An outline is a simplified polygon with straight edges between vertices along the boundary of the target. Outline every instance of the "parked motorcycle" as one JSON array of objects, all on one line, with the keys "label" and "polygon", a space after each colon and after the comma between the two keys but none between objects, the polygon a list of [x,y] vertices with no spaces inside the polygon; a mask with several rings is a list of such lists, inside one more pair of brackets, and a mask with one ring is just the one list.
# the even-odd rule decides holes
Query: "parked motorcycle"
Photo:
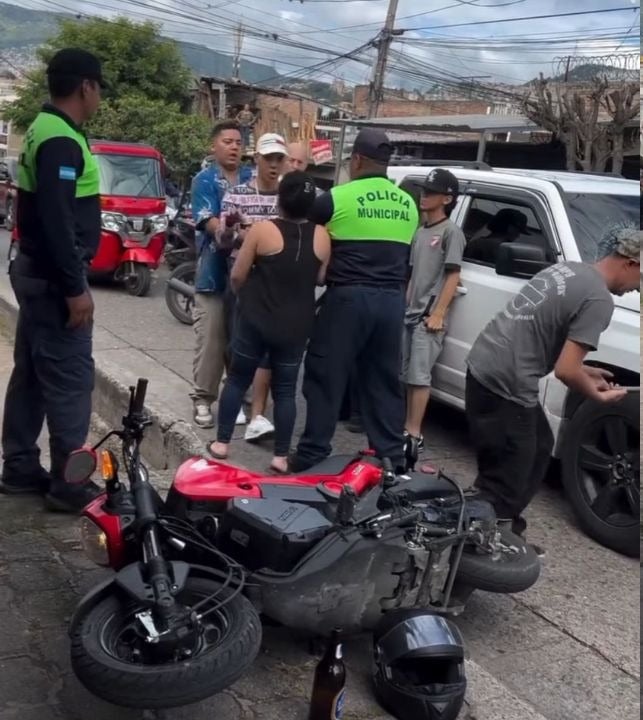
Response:
[{"label": "parked motorcycle", "polygon": [[195,234],[195,225],[191,215],[188,194],[184,193],[172,206],[172,215],[168,214],[169,221],[164,252],[165,263],[171,271],[187,261],[195,261],[196,257]]},{"label": "parked motorcycle", "polygon": [[183,324],[192,325],[194,321],[192,313],[195,292],[194,290],[196,270],[196,260],[188,260],[175,268],[169,277],[166,285],[165,296],[166,303],[173,316]]},{"label": "parked motorcycle", "polygon": [[[525,590],[537,580],[540,569],[538,557],[521,539],[499,528],[491,505],[465,493],[446,475],[415,473],[396,475],[389,461],[369,454],[331,457],[306,472],[292,477],[269,477],[198,456],[187,461],[178,470],[165,502],[153,489],[140,458],[140,445],[149,422],[143,410],[146,380],[139,380],[121,429],[107,435],[121,438],[127,485],[121,482],[113,452],[101,452],[101,469],[107,492],[84,509],[81,538],[90,559],[117,572],[82,599],[71,621],[72,667],[89,691],[112,702],[130,707],[163,708],[198,701],[228,686],[253,663],[262,636],[257,612],[283,625],[321,636],[340,626],[346,633],[372,629],[384,613],[395,608],[419,607],[442,614],[459,614],[474,589],[511,594]],[[71,455],[66,474],[68,482],[85,482],[97,465],[97,449],[107,439]]]}]

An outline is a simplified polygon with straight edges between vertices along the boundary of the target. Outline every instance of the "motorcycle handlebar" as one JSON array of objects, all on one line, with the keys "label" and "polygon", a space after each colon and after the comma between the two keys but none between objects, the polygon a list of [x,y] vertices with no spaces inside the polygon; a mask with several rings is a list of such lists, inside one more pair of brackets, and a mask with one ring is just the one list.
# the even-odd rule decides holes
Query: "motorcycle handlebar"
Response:
[{"label": "motorcycle handlebar", "polygon": [[144,378],[139,378],[132,398],[131,409],[131,414],[139,415],[143,413],[147,388],[148,384],[148,380]]}]

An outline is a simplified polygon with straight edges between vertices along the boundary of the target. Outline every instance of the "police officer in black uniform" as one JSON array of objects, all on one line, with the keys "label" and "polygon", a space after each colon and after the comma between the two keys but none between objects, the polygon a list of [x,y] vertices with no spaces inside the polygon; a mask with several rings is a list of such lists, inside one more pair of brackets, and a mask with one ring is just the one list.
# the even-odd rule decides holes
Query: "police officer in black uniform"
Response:
[{"label": "police officer in black uniform", "polygon": [[[10,278],[19,306],[14,352],[14,366],[6,396],[2,436],[2,490],[7,493],[43,493],[49,509],[77,513],[97,494],[98,488],[90,483],[80,486],[65,485],[63,473],[68,454],[85,443],[89,428],[94,372],[92,353],[92,329],[94,305],[86,281],[86,266],[96,251],[100,236],[99,170],[81,126],[94,115],[99,106],[103,84],[100,61],[84,50],[68,48],[55,53],[46,70],[51,103],[46,104],[27,131],[19,160],[17,218],[19,251],[10,268]],[[49,429],[51,460],[50,474],[42,467],[37,441],[46,417]]]},{"label": "police officer in black uniform", "polygon": [[401,341],[410,245],[418,224],[418,210],[413,198],[387,178],[387,167],[393,150],[387,136],[382,130],[370,128],[360,131],[355,141],[350,162],[350,182],[337,186],[317,199],[312,220],[327,227],[332,241],[332,253],[327,275],[327,286],[306,356],[303,390],[307,403],[306,425],[295,455],[291,459],[291,470],[296,472],[310,467],[328,456],[350,374],[355,370],[359,378],[360,407],[369,443],[379,457],[388,457],[398,468],[403,466],[403,430],[405,406],[400,383]]}]

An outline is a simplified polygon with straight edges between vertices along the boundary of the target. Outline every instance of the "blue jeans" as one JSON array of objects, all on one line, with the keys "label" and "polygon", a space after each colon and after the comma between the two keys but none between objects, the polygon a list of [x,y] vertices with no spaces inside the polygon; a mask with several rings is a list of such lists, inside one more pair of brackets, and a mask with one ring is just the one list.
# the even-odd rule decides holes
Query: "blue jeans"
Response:
[{"label": "blue jeans", "polygon": [[68,312],[64,297],[46,280],[26,275],[23,268],[28,262],[24,256],[19,256],[12,267],[10,279],[19,305],[19,310],[14,348],[14,366],[6,393],[2,434],[2,447],[4,459],[3,474],[7,478],[40,474],[40,452],[37,442],[45,420],[48,424],[51,459],[51,474],[55,483],[63,483],[64,466],[70,453],[84,444],[89,430],[94,380],[94,365],[92,357],[92,332],[90,328],[70,329],[66,327]]},{"label": "blue jeans", "polygon": [[241,407],[244,395],[252,382],[256,371],[264,357],[268,354],[272,371],[271,388],[274,404],[275,444],[274,454],[279,457],[288,456],[296,415],[296,386],[299,368],[303,354],[304,346],[286,347],[272,345],[259,330],[252,325],[239,313],[236,320],[232,345],[230,369],[219,403],[217,441],[228,444],[233,434],[236,418]]}]

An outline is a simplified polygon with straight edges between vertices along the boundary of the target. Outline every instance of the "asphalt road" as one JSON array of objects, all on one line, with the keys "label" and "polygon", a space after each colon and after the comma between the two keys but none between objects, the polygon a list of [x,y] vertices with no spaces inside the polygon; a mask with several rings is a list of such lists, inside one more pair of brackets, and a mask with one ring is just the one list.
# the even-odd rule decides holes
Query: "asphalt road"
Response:
[{"label": "asphalt road", "polygon": [[[639,564],[596,545],[577,529],[567,503],[559,492],[545,488],[529,507],[530,539],[547,548],[541,579],[531,590],[513,597],[476,593],[458,623],[465,636],[470,657],[505,688],[547,720],[584,720],[592,716],[604,720],[633,720],[639,718],[640,636]],[[159,362],[183,383],[190,378],[193,340],[191,328],[179,324],[165,307],[162,269],[148,298],[132,298],[117,286],[94,286],[97,332],[103,342],[119,342],[140,350],[150,362]],[[431,409],[427,436],[432,458],[465,484],[471,481],[475,469],[461,415],[438,407]],[[477,680],[482,700],[471,716],[481,720],[523,720],[528,714],[516,706],[515,711],[493,711],[495,691],[485,697],[485,684]],[[237,443],[239,457],[251,467],[266,460],[268,450],[247,450]],[[361,445],[359,439],[339,432],[335,445],[343,449]],[[6,233],[0,231],[0,265],[4,265],[8,241]],[[191,714],[193,720],[212,716],[213,704]],[[14,714],[5,714],[0,705],[0,719],[13,718]],[[286,709],[281,717],[293,717]],[[354,715],[365,720],[373,715]],[[75,714],[57,716],[76,718]],[[244,719],[253,715],[238,714]]]}]

